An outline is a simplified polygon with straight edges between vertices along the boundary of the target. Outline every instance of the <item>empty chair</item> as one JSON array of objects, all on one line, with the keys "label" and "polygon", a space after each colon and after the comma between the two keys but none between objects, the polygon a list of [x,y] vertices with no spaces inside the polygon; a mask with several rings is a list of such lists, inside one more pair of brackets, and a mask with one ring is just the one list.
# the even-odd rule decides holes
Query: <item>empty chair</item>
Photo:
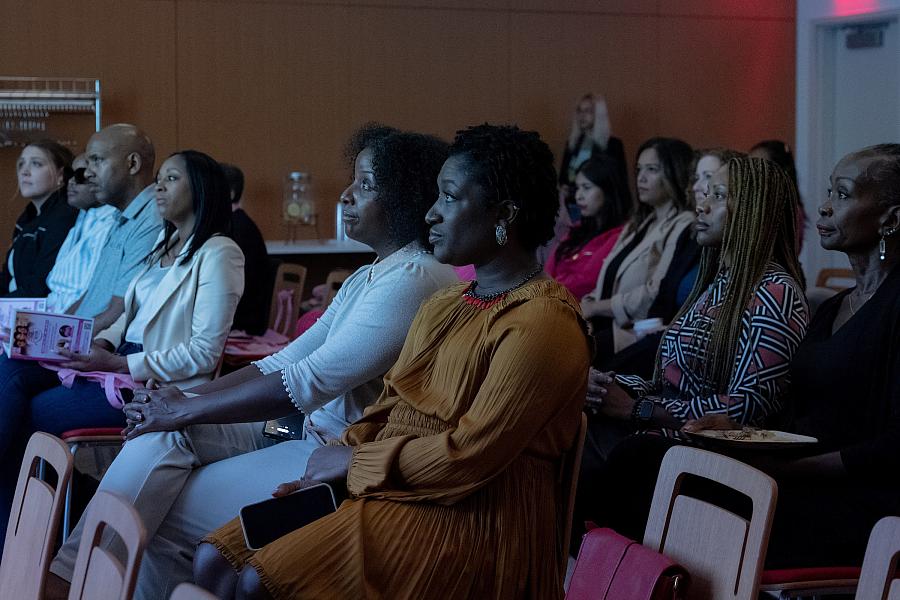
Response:
[{"label": "empty chair", "polygon": [[326,293],[323,306],[326,308],[331,302],[344,282],[352,273],[350,270],[344,269],[336,269],[329,272],[326,279]]},{"label": "empty chair", "polygon": [[[774,480],[757,469],[725,456],[686,446],[675,446],[666,453],[659,473],[643,544],[679,562],[691,574],[692,582],[688,598],[712,599],[756,599],[777,496],[777,486]],[[708,500],[698,498],[681,493],[685,480],[692,476],[705,478],[746,496],[752,505],[752,514],[747,518]]]},{"label": "empty chair", "polygon": [[275,278],[270,311],[270,328],[280,334],[291,337],[299,315],[300,307],[307,271],[306,267],[292,263],[281,263],[278,267]]},{"label": "empty chair", "polygon": [[871,532],[864,557],[863,564],[856,595],[856,600],[900,600],[900,580],[897,576],[898,561],[900,561],[900,517],[891,516],[880,519]]},{"label": "empty chair", "polygon": [[[27,600],[40,598],[44,584],[54,543],[55,543],[64,501],[73,466],[73,459],[66,444],[50,434],[38,432],[32,435],[27,446],[20,471],[9,521],[0,569],[0,594],[4,598]],[[39,473],[46,472],[46,464],[53,468],[56,475],[55,488],[40,478]]]},{"label": "empty chair", "polygon": [[[130,503],[124,497],[105,491],[98,491],[94,498],[88,511],[75,565],[69,596],[69,600],[128,600],[132,596],[146,542],[146,532],[138,514]],[[107,527],[116,533],[122,542],[126,555],[124,565],[111,551],[99,546]]]},{"label": "empty chair", "polygon": [[817,276],[815,286],[821,288],[827,288],[839,292],[854,286],[856,283],[852,269],[842,268],[825,268],[820,270]]}]

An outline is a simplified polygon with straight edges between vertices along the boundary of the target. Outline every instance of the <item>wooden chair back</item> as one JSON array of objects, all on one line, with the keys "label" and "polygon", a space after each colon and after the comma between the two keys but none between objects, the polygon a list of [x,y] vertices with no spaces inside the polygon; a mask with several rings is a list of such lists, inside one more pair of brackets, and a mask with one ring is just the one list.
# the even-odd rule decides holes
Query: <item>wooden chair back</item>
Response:
[{"label": "wooden chair back", "polygon": [[816,281],[816,287],[827,288],[839,292],[855,285],[854,275],[852,270],[847,268],[824,268],[818,273]]},{"label": "wooden chair back", "polygon": [[572,525],[576,494],[587,428],[587,416],[582,412],[579,428],[572,447],[563,457],[558,481],[562,492],[562,506],[565,511],[560,529],[562,534],[561,545],[561,575],[565,578],[569,555],[568,551],[572,532]]},{"label": "wooden chair back", "polygon": [[[686,568],[693,580],[687,598],[744,599],[757,597],[777,495],[777,485],[769,476],[739,461],[714,453],[686,446],[675,446],[666,453],[659,473],[643,543],[654,550],[665,554]],[[716,504],[679,493],[685,477],[693,475],[715,481],[748,497],[752,503],[752,514],[748,520]]]},{"label": "wooden chair back", "polygon": [[889,589],[887,600],[900,600],[900,579],[896,579],[898,580],[894,580]]},{"label": "wooden chair back", "polygon": [[[28,442],[20,470],[7,530],[0,567],[0,597],[24,600],[37,599],[41,597],[58,530],[73,466],[73,458],[67,445],[54,436],[40,432],[33,434]],[[39,473],[46,472],[46,465],[50,465],[56,474],[55,488],[40,478]]]},{"label": "wooden chair back", "polygon": [[[81,543],[79,547],[69,594],[69,600],[129,600],[133,594],[146,541],[146,532],[140,517],[130,502],[123,497],[106,491],[98,491],[93,499],[86,515]],[[112,529],[120,538],[128,555],[124,564],[111,552],[99,544],[107,528]]]},{"label": "wooden chair back", "polygon": [[900,599],[900,579],[896,578],[898,563],[900,559],[900,517],[894,516],[889,516],[881,519],[875,526],[870,535],[865,554],[856,595],[856,600],[895,600]]},{"label": "wooden chair back", "polygon": [[204,589],[192,583],[185,582],[178,585],[174,590],[169,600],[219,600],[218,597]]},{"label": "wooden chair back", "polygon": [[292,338],[300,310],[300,305],[305,284],[307,269],[302,265],[291,263],[281,263],[276,272],[269,317],[269,328],[281,334]]},{"label": "wooden chair back", "polygon": [[329,272],[329,273],[326,279],[326,293],[324,305],[324,309],[328,307],[344,282],[352,273],[350,270],[344,269],[336,269]]}]

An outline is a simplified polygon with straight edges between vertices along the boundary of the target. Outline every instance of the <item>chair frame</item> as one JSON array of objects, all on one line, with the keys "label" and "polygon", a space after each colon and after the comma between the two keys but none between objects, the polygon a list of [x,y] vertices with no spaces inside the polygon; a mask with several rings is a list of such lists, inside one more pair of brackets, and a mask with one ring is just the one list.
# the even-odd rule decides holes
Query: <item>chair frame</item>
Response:
[{"label": "chair frame", "polygon": [[856,600],[882,600],[886,598],[893,599],[900,596],[900,579],[896,579],[898,563],[900,565],[900,517],[888,516],[878,521],[871,532],[867,545],[856,595]]},{"label": "chair frame", "polygon": [[[107,428],[87,428],[72,430],[62,433],[60,437],[67,446],[73,460],[79,450],[89,448],[119,446],[124,445],[124,440],[121,435],[121,428]],[[73,479],[71,477],[67,486],[64,506],[61,536],[63,544],[67,541],[73,527],[72,517]]]},{"label": "chair frame", "polygon": [[567,571],[569,554],[568,550],[571,536],[576,494],[588,424],[587,416],[581,412],[579,428],[572,446],[563,456],[558,481],[562,491],[562,505],[565,511],[562,524],[561,557],[561,575],[564,579]]},{"label": "chair frame", "polygon": [[326,288],[326,295],[323,304],[323,309],[327,308],[330,304],[345,281],[352,274],[351,270],[340,268],[330,271],[327,276],[325,284]]},{"label": "chair frame", "polygon": [[277,332],[292,339],[300,311],[300,307],[307,275],[307,267],[294,263],[282,262],[277,269],[273,286],[269,317],[269,328],[274,330],[275,323],[278,313],[279,293],[284,290],[290,290],[292,294],[291,314],[284,315],[285,321],[282,325],[283,330]]},{"label": "chair frame", "polygon": [[[18,478],[0,568],[0,589],[3,597],[25,600],[41,598],[59,526],[65,495],[73,471],[73,459],[66,445],[56,437],[42,432],[36,432],[31,437],[27,445]],[[40,478],[45,471],[45,464],[51,465],[58,476],[55,489]],[[41,507],[46,509],[46,520],[36,513]],[[19,530],[20,523],[25,530]]]},{"label": "chair frame", "polygon": [[828,285],[831,279],[854,279],[854,272],[848,268],[824,268],[819,271],[816,280],[816,287],[831,289],[838,292],[848,289],[847,286],[833,285]]},{"label": "chair frame", "polygon": [[[94,497],[85,518],[84,532],[79,547],[69,594],[69,600],[79,600],[96,595],[85,596],[99,589],[109,590],[111,585],[120,584],[119,594],[104,595],[104,598],[116,598],[120,600],[129,600],[133,594],[143,553],[146,546],[146,531],[138,513],[127,499],[117,494],[100,490]],[[116,532],[124,544],[129,555],[124,566],[109,552],[100,546],[102,536],[107,527]],[[100,568],[92,568],[96,561]]]},{"label": "chair frame", "polygon": [[[680,488],[684,475],[694,475],[717,482],[746,495],[752,502],[753,512],[743,540],[733,542],[742,544],[741,559],[731,597],[736,599],[757,598],[762,570],[777,497],[777,484],[771,477],[756,469],[729,457],[688,446],[675,446],[666,453],[659,473],[643,543],[647,547],[664,554],[683,565],[692,576],[692,593],[703,593],[703,586],[711,581],[722,581],[720,571],[713,569],[704,573],[703,565],[698,563],[698,557],[680,552],[668,545],[676,501],[681,497]],[[701,501],[692,499],[692,503],[699,507]]]}]

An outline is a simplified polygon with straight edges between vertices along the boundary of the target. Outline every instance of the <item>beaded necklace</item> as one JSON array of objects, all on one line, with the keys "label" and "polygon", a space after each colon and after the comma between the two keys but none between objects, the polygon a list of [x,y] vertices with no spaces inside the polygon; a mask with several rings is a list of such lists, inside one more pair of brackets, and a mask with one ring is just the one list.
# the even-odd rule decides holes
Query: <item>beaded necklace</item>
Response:
[{"label": "beaded necklace", "polygon": [[521,281],[506,289],[497,292],[486,294],[480,294],[475,291],[478,285],[477,280],[473,280],[463,293],[464,298],[468,303],[482,308],[486,308],[494,304],[507,294],[523,286],[543,271],[543,264],[539,264],[536,268],[524,277]]}]

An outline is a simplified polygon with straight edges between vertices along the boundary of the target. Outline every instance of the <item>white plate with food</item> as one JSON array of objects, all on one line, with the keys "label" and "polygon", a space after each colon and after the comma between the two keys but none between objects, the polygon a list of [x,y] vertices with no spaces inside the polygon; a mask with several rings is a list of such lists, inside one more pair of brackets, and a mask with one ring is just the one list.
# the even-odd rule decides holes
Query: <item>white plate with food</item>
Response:
[{"label": "white plate with food", "polygon": [[813,437],[782,431],[746,427],[742,429],[728,430],[703,430],[695,432],[690,432],[690,435],[696,436],[715,443],[720,443],[737,447],[773,448],[792,447],[817,443],[817,439]]}]

